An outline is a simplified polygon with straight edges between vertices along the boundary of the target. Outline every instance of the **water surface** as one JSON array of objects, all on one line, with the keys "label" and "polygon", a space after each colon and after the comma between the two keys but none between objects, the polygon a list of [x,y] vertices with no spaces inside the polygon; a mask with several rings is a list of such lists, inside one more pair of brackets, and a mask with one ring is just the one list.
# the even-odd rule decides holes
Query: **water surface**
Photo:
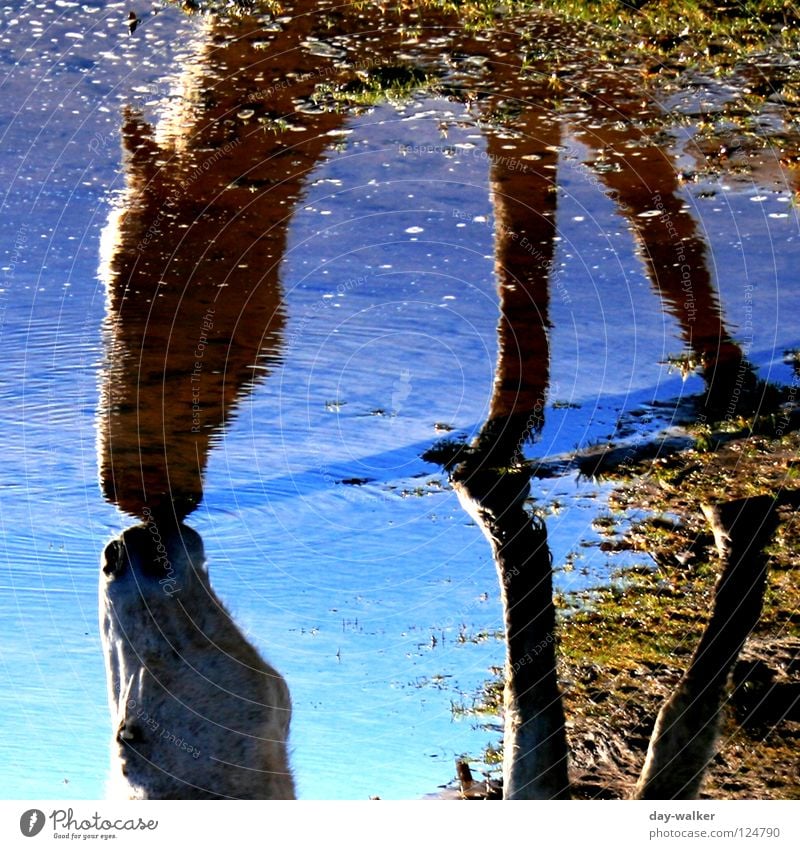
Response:
[{"label": "water surface", "polygon": [[[482,536],[461,509],[441,470],[419,456],[446,433],[471,440],[487,417],[497,355],[496,211],[491,203],[493,153],[477,107],[422,89],[405,100],[347,112],[302,182],[302,200],[290,211],[279,266],[279,321],[270,358],[258,360],[210,441],[200,506],[188,520],[205,538],[213,583],[245,632],[287,678],[293,695],[292,759],[303,798],[417,797],[452,778],[454,757],[478,751],[497,736],[453,716],[451,703],[469,702],[491,666],[502,663],[502,644],[482,637],[502,627],[494,567]],[[111,731],[96,618],[97,565],[104,542],[132,521],[104,498],[98,483],[98,412],[108,353],[103,333],[108,295],[98,273],[101,232],[123,185],[122,106],[133,106],[154,123],[180,106],[179,73],[195,60],[205,24],[168,7],[128,34],[126,5],[59,2],[4,10],[0,32],[3,102],[2,312],[3,400],[0,427],[4,459],[0,489],[3,692],[1,696],[0,792],[8,798],[94,798],[103,796]],[[667,361],[688,350],[680,308],[656,287],[636,245],[651,205],[623,214],[587,129],[595,119],[566,112],[542,118],[542,136],[555,136],[552,265],[549,291],[547,388],[543,430],[525,453],[538,461],[558,458],[597,442],[648,439],[674,424],[678,402],[704,391],[700,375],[684,379]],[[800,347],[795,322],[800,299],[792,274],[798,243],[797,212],[787,175],[779,169],[736,179],[709,174],[681,183],[674,194],[705,250],[714,315],[764,380],[791,383],[783,352]],[[547,515],[558,590],[596,585],[622,564],[593,546],[592,520],[602,510],[607,487],[567,474],[534,482],[534,498]],[[697,169],[699,153],[690,132],[675,132],[672,143],[676,168]],[[515,138],[499,139],[515,155]]]}]

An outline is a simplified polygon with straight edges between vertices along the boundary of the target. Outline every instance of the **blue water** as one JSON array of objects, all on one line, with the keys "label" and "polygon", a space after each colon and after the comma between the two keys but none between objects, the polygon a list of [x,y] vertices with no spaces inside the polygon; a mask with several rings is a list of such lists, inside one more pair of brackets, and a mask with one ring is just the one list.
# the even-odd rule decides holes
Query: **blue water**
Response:
[{"label": "blue water", "polygon": [[[481,135],[455,104],[434,99],[377,108],[350,122],[348,133],[309,179],[306,199],[294,215],[282,275],[288,319],[284,363],[244,401],[210,458],[204,503],[190,521],[205,539],[212,580],[247,635],[287,678],[293,695],[292,760],[302,798],[418,797],[452,778],[455,755],[478,752],[493,737],[467,720],[453,721],[450,703],[466,700],[503,656],[500,642],[457,639],[501,628],[496,579],[488,549],[435,468],[418,458],[446,427],[471,436],[486,416],[496,354],[497,305],[494,285],[488,171]],[[0,607],[3,624],[0,653],[5,685],[0,693],[0,797],[97,798],[104,794],[111,730],[96,617],[96,581],[102,544],[128,524],[101,496],[97,481],[95,420],[105,293],[97,275],[100,233],[120,184],[119,107],[132,101],[156,118],[193,24],[174,9],[164,9],[131,37],[125,25],[128,5],[56,1],[0,12],[0,173],[5,191],[0,212],[0,354],[4,366],[0,392]],[[626,224],[608,197],[584,174],[582,147],[571,140],[560,156],[557,265],[563,285],[551,297],[551,390],[544,431],[530,454],[547,458],[614,436],[626,410],[700,391],[699,379],[684,381],[662,363],[683,349],[677,329],[651,290]],[[783,351],[800,345],[795,323],[800,297],[790,274],[798,253],[798,222],[787,185],[716,184],[714,197],[701,197],[702,185],[684,190],[711,247],[725,315],[765,377],[789,382]],[[571,589],[602,580],[614,566],[599,549],[582,547],[606,491],[570,476],[535,485],[543,506],[556,499],[564,506],[547,521],[556,565],[580,552],[579,568],[556,575],[559,589]],[[441,144],[439,123],[460,120],[447,138],[448,153],[404,154],[403,145]],[[669,422],[654,414],[653,432]]]}]

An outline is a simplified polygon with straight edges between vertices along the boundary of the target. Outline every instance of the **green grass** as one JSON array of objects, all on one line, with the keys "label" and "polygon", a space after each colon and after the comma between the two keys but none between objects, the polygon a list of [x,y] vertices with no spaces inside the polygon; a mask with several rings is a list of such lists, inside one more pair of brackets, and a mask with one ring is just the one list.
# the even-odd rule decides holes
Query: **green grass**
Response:
[{"label": "green grass", "polygon": [[749,2],[732,2],[728,0],[635,0],[629,3],[618,0],[504,0],[498,3],[481,0],[417,0],[412,4],[397,3],[396,7],[415,5],[421,8],[435,8],[457,14],[467,28],[485,30],[500,26],[511,17],[541,10],[570,22],[586,25],[593,31],[598,44],[608,48],[610,56],[618,55],[623,38],[626,52],[632,48],[650,56],[679,61],[690,60],[698,64],[729,64],[770,44],[797,48],[800,5],[786,0],[753,0]]},{"label": "green grass", "polygon": [[[790,0],[747,0],[741,3],[730,0],[596,0],[388,0],[362,0],[352,3],[353,9],[377,7],[388,13],[415,9],[423,13],[428,9],[456,15],[464,25],[474,29],[491,29],[516,16],[538,11],[544,11],[567,20],[582,22],[601,32],[635,34],[641,42],[635,46],[667,53],[688,49],[714,54],[730,49],[737,52],[757,48],[776,38],[797,42],[796,28],[800,22],[800,6]],[[225,0],[176,0],[189,14],[198,11],[288,13],[292,6],[273,0],[242,0],[236,3]]]},{"label": "green grass", "polygon": [[370,107],[386,101],[399,104],[407,102],[414,94],[425,90],[433,84],[434,79],[410,65],[381,66],[358,73],[356,78],[343,85],[334,85],[327,83],[321,83],[316,87],[313,97],[316,102],[329,108],[338,106],[347,107]]}]

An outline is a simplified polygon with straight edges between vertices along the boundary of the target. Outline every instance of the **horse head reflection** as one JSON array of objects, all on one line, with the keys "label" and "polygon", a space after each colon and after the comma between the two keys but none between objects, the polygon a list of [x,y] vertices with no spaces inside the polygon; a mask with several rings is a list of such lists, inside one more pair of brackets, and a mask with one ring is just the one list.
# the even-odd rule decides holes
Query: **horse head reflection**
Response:
[{"label": "horse head reflection", "polygon": [[[278,269],[285,249],[286,229],[305,174],[331,142],[327,133],[342,123],[342,116],[328,113],[307,116],[288,133],[265,132],[264,104],[253,98],[257,78],[282,79],[283,71],[268,64],[252,38],[242,38],[240,25],[219,23],[209,26],[195,60],[187,64],[179,110],[154,131],[137,113],[127,112],[123,128],[126,168],[126,192],[106,231],[107,359],[99,420],[101,485],[106,498],[142,521],[106,547],[100,591],[101,624],[107,665],[110,703],[116,729],[113,772],[124,777],[123,792],[138,798],[216,797],[289,798],[295,794],[286,752],[290,705],[286,683],[245,638],[210,587],[200,536],[183,522],[200,502],[209,449],[242,398],[279,360],[284,323]],[[269,97],[270,106],[287,113],[293,97],[309,92],[312,82],[297,87],[279,86]],[[289,52],[291,70],[311,73],[319,61]],[[302,24],[287,37],[295,47],[304,36]]]}]

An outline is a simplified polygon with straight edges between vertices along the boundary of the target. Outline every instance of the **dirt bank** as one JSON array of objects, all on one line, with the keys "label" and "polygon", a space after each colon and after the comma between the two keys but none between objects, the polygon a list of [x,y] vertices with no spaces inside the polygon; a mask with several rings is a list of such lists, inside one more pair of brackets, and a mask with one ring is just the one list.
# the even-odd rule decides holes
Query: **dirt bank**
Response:
[{"label": "dirt bank", "polygon": [[[778,435],[781,420],[771,435],[749,433],[719,444],[714,436],[704,436],[703,447],[650,459],[623,470],[605,472],[619,481],[611,502],[612,511],[600,521],[607,537],[602,546],[612,559],[616,550],[642,552],[641,566],[617,573],[610,587],[560,598],[559,675],[564,696],[572,754],[571,772],[575,798],[624,798],[630,795],[640,771],[658,710],[681,676],[707,622],[720,562],[711,530],[699,506],[770,493],[780,503],[778,527],[768,551],[768,581],[762,616],[739,658],[730,681],[718,751],[707,774],[701,796],[709,798],[800,799],[798,748],[800,733],[800,589],[797,582],[796,555],[799,546],[800,434]],[[503,692],[498,680],[487,683],[477,714],[497,714]],[[493,749],[474,772],[497,771],[498,753]],[[646,509],[648,518],[631,523],[628,511]]]}]

